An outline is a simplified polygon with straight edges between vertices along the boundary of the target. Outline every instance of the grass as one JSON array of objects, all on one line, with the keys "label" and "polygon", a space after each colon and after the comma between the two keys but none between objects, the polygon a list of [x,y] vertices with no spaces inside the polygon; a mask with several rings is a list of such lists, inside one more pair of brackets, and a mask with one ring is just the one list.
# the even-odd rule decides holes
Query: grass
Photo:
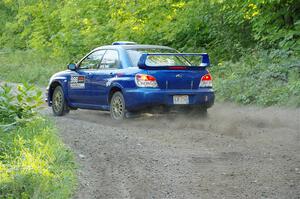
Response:
[{"label": "grass", "polygon": [[73,194],[76,183],[75,169],[75,165],[72,152],[68,149],[65,146],[60,140],[53,124],[49,119],[45,119],[38,117],[25,125],[8,132],[4,132],[0,128],[0,198],[20,198],[24,199],[31,198],[70,198]]},{"label": "grass", "polygon": [[50,78],[54,73],[65,69],[68,61],[67,59],[59,58],[48,57],[45,53],[40,53],[32,50],[22,51],[18,50],[14,51],[5,51],[1,50],[0,53],[0,80],[4,80],[10,82],[21,83],[25,82],[33,84],[42,86],[46,86]]}]

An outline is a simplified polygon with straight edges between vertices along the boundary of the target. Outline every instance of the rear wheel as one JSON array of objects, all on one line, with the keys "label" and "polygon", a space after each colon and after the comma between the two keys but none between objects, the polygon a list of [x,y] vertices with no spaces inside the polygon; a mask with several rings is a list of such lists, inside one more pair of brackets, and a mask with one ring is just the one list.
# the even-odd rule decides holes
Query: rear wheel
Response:
[{"label": "rear wheel", "polygon": [[63,90],[61,86],[57,86],[54,91],[53,93],[52,100],[52,106],[53,114],[56,116],[62,116],[68,113],[69,113],[70,110],[66,103],[66,99],[65,101]]},{"label": "rear wheel", "polygon": [[110,114],[112,119],[117,120],[124,120],[126,116],[125,101],[122,93],[120,92],[115,92],[112,97],[110,104]]}]

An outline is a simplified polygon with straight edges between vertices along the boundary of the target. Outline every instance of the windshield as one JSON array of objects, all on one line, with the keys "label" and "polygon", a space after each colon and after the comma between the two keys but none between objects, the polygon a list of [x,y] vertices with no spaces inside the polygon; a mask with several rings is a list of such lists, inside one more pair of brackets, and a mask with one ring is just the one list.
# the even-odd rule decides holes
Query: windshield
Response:
[{"label": "windshield", "polygon": [[[191,65],[189,61],[185,58],[184,57],[174,56],[169,55],[167,56],[148,56],[146,63],[147,65],[152,66],[189,66]],[[133,49],[127,50],[129,56],[133,65],[132,64],[133,67],[137,66],[141,56],[144,53],[179,53],[175,50],[171,49],[164,49],[155,48],[151,49]]]}]

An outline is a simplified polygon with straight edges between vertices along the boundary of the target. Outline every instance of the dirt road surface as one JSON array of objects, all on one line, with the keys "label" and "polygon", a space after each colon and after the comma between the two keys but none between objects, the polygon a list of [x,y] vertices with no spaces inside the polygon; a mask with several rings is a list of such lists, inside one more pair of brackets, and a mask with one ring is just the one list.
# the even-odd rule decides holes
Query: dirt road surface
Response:
[{"label": "dirt road surface", "polygon": [[[113,122],[107,112],[79,110],[71,112],[68,116],[55,118],[63,140],[74,152],[79,165],[78,173],[79,177],[79,186],[74,198],[86,199],[93,198],[204,198],[276,198],[285,199],[300,198],[300,109],[296,109],[241,107],[229,104],[216,104],[209,112],[209,117],[204,119],[188,115],[163,115],[145,116],[120,123]],[[50,109],[47,114],[51,115]]]}]

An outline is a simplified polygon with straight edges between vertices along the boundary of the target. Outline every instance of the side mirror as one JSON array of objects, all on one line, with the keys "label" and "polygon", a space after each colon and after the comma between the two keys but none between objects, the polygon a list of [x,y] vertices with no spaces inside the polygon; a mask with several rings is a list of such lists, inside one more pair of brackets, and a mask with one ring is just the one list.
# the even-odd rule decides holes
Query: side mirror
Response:
[{"label": "side mirror", "polygon": [[71,63],[67,65],[67,68],[70,70],[76,70],[76,64],[72,63]]}]

